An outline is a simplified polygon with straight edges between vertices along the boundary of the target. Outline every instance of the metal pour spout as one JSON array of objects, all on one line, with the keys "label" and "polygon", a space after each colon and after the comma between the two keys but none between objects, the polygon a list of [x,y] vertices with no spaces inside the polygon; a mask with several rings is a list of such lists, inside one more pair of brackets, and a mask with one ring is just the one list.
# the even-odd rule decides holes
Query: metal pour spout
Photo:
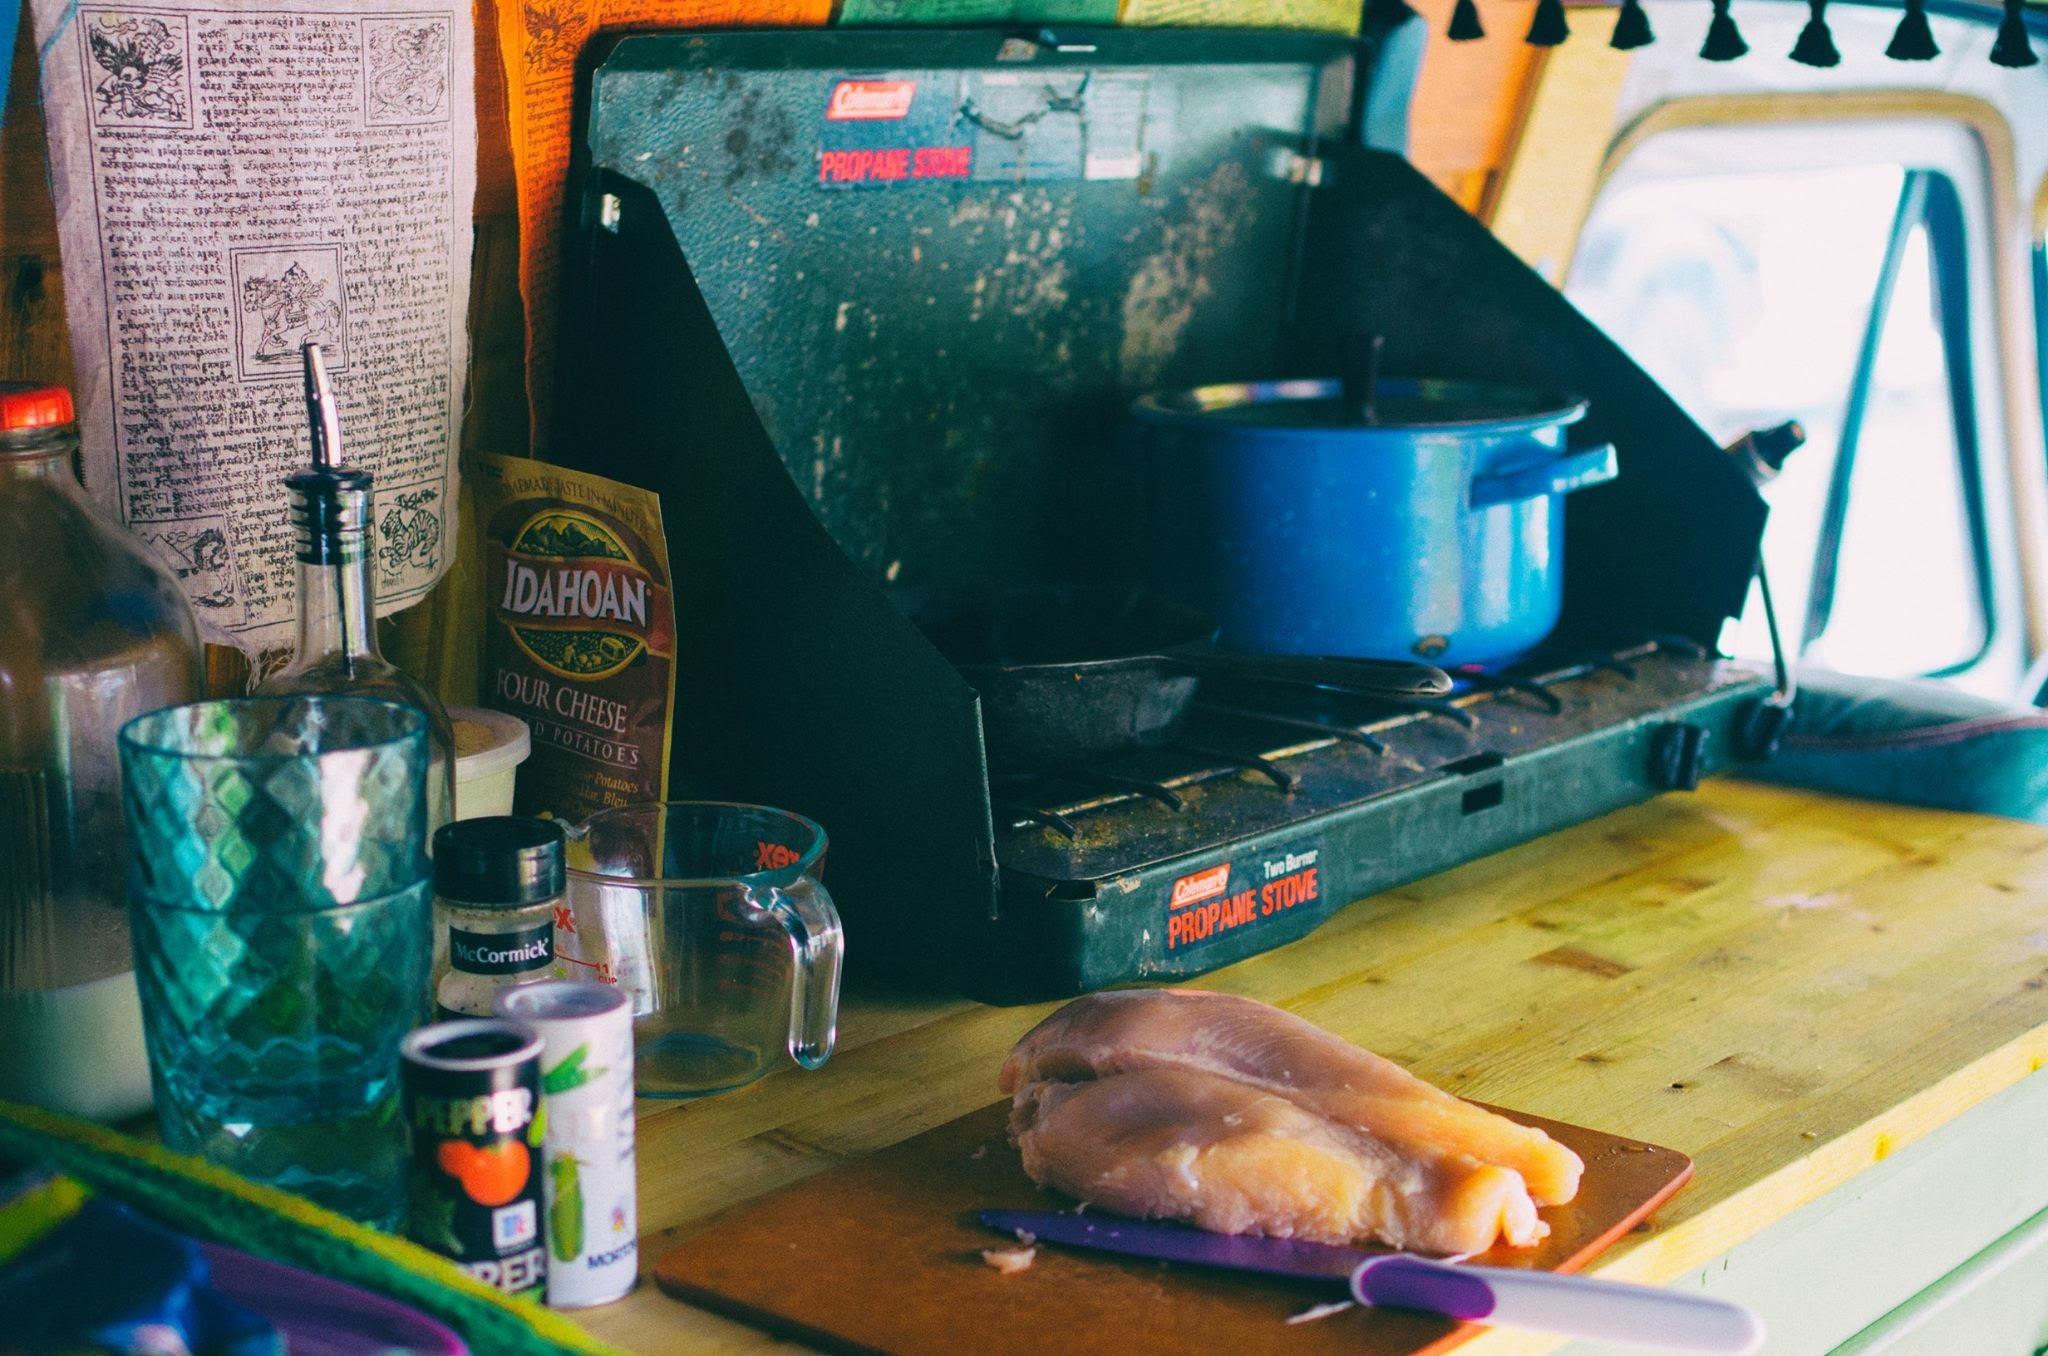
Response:
[{"label": "metal pour spout", "polygon": [[[361,560],[370,504],[371,475],[341,464],[342,444],[338,407],[318,342],[302,344],[304,391],[313,463],[285,480],[293,496],[292,515],[299,539],[297,557],[301,565],[301,626],[307,621],[309,596],[316,590],[332,596],[328,606],[338,638],[335,645],[342,671],[353,678],[359,649],[368,640],[366,623],[354,617],[359,610],[367,616],[367,575]],[[361,607],[351,592],[362,592]],[[309,646],[302,635],[302,654]]]},{"label": "metal pour spout", "polygon": [[318,343],[309,341],[302,345],[304,377],[304,396],[308,414],[313,463],[317,468],[330,469],[341,463],[341,431],[336,402],[324,363],[323,351]]}]

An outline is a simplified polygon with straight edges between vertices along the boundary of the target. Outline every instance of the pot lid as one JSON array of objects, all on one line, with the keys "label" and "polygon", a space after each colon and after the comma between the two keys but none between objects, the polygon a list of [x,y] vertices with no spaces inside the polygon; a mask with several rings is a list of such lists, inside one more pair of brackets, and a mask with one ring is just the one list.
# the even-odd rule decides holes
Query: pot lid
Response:
[{"label": "pot lid", "polygon": [[1217,384],[1141,397],[1132,408],[1141,419],[1178,423],[1243,425],[1263,429],[1319,432],[1341,428],[1360,433],[1456,432],[1495,435],[1522,432],[1574,422],[1586,414],[1587,401],[1561,392],[1488,383],[1420,378],[1384,378],[1374,384],[1373,423],[1361,424],[1347,416],[1340,383],[1333,379],[1305,379],[1270,382]]}]

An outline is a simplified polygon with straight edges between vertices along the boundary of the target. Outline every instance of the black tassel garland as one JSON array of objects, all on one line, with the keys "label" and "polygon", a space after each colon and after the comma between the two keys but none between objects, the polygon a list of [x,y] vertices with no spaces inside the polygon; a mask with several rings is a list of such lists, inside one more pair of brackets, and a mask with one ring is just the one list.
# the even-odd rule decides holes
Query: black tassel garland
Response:
[{"label": "black tassel garland", "polygon": [[1623,0],[1609,45],[1616,50],[1631,50],[1650,44],[1654,39],[1654,34],[1640,0]]},{"label": "black tassel garland", "polygon": [[1789,55],[1792,60],[1812,67],[1832,67],[1840,64],[1841,58],[1826,22],[1824,12],[1827,0],[1808,0],[1810,16]]},{"label": "black tassel garland", "polygon": [[1484,35],[1475,0],[1457,0],[1447,32],[1448,38],[1453,41],[1463,42],[1481,39]]},{"label": "black tassel garland", "polygon": [[1931,61],[1940,54],[1932,33],[1926,13],[1925,0],[1905,0],[1905,12],[1886,50],[1886,56],[1899,61]]},{"label": "black tassel garland", "polygon": [[1564,10],[1563,0],[1538,0],[1525,40],[1528,44],[1544,47],[1554,47],[1564,42],[1569,36],[1569,29]]},{"label": "black tassel garland", "polygon": [[1989,59],[1995,64],[2009,68],[2024,68],[2035,64],[2040,60],[2032,50],[2023,13],[2024,0],[2004,0],[2004,16]]},{"label": "black tassel garland", "polygon": [[1730,0],[1712,0],[1713,16],[1699,55],[1706,60],[1722,62],[1735,60],[1746,54],[1749,48],[1740,33],[1730,13]]}]

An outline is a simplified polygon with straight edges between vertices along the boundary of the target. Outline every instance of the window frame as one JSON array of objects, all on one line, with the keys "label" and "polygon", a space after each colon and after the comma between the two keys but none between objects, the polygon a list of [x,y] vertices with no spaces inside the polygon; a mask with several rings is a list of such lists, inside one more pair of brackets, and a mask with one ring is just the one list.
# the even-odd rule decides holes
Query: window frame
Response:
[{"label": "window frame", "polygon": [[1875,379],[1879,348],[1897,302],[1896,283],[1913,231],[1925,230],[1933,294],[1970,554],[1972,591],[1984,631],[1972,653],[1919,675],[1939,679],[1966,673],[1984,661],[1999,637],[1990,540],[1982,472],[1983,452],[1972,395],[1974,387],[1966,223],[1955,182],[1940,171],[1908,168],[1905,177],[1847,395],[1839,439],[1814,552],[1805,613],[1794,651],[1801,655],[1824,637],[1832,618],[1862,432]]},{"label": "window frame", "polygon": [[[2040,450],[2043,468],[2048,470],[2048,175],[2044,175],[2035,195],[2028,252],[2030,260],[2029,280],[2031,285],[2036,392],[2042,417],[2043,444]],[[2048,707],[2048,648],[2031,656],[2032,662],[2023,683],[2023,697],[2037,707]]]},{"label": "window frame", "polygon": [[1650,103],[1625,118],[1608,140],[1590,191],[1586,193],[1555,285],[1568,290],[1570,266],[1586,221],[1621,169],[1647,140],[1673,130],[1752,125],[1807,127],[1916,119],[1949,125],[1972,137],[1980,154],[1987,197],[1967,235],[1982,238],[1985,304],[1976,308],[1971,335],[1975,369],[1995,383],[1995,396],[1977,403],[1979,458],[1976,467],[1993,556],[1991,572],[1980,577],[1995,601],[1986,617],[1988,645],[1971,666],[1990,677],[1992,661],[2021,673],[2038,660],[2048,698],[2048,491],[2042,459],[2026,432],[2037,425],[2024,407],[2042,402],[2014,334],[2032,330],[2028,256],[2048,228],[2048,182],[2042,185],[2035,215],[2042,230],[2026,233],[2014,133],[1999,105],[1975,94],[1922,88],[1676,93]]}]

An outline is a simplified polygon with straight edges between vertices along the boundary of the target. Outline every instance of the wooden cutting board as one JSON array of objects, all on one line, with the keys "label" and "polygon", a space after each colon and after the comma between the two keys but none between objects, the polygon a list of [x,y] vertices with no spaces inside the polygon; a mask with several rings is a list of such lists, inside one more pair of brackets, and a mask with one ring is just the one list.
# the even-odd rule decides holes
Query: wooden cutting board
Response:
[{"label": "wooden cutting board", "polygon": [[[1026,1178],[1005,1133],[1005,1102],[728,1211],[660,1259],[653,1275],[668,1294],[830,1350],[948,1356],[968,1350],[993,1356],[1099,1352],[1116,1356],[1208,1350],[1305,1356],[1406,1356],[1446,1350],[1476,1330],[1426,1316],[1355,1308],[1318,1321],[1288,1324],[1289,1316],[1342,1295],[1324,1286],[1041,1246],[1031,1270],[1005,1277],[982,1262],[980,1250],[1007,1242],[973,1222],[984,1208],[1062,1208],[1066,1199],[1041,1191]],[[1575,1271],[1661,1204],[1691,1176],[1692,1162],[1682,1153],[1543,1118],[1501,1113],[1543,1129],[1578,1152],[1588,1165],[1579,1198],[1543,1213],[1552,1233],[1533,1250],[1500,1249],[1475,1261]]]}]

